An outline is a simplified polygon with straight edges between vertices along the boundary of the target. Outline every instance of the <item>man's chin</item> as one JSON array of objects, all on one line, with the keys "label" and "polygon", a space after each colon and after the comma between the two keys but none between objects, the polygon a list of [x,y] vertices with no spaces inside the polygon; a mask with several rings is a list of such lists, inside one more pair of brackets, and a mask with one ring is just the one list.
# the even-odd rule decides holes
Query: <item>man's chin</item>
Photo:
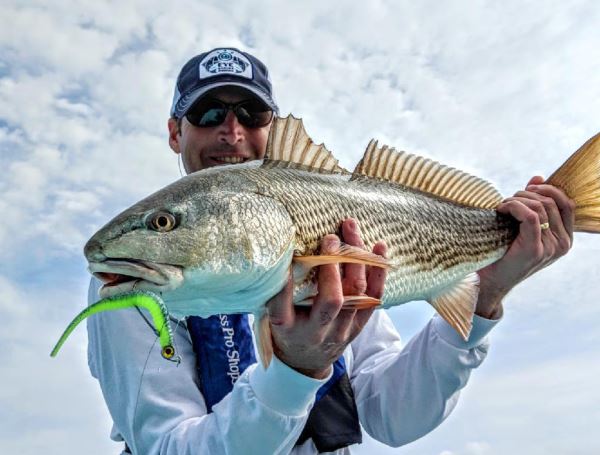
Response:
[{"label": "man's chin", "polygon": [[245,163],[253,159],[252,158],[244,157],[211,157],[209,158],[203,159],[202,164],[202,169],[219,166],[228,165],[232,165]]}]

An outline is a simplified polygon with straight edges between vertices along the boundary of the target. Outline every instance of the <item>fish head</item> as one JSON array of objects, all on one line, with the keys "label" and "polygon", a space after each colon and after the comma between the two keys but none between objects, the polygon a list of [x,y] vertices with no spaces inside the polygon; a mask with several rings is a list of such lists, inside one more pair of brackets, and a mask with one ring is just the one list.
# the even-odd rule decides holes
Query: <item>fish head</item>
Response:
[{"label": "fish head", "polygon": [[84,249],[91,273],[104,282],[99,295],[104,298],[135,290],[146,290],[156,292],[168,297],[168,293],[218,296],[242,290],[271,270],[285,257],[290,260],[286,252],[290,251],[295,232],[291,219],[285,209],[279,202],[256,191],[252,186],[244,185],[223,171],[206,170],[187,176],[144,199],[115,217],[90,238]]}]

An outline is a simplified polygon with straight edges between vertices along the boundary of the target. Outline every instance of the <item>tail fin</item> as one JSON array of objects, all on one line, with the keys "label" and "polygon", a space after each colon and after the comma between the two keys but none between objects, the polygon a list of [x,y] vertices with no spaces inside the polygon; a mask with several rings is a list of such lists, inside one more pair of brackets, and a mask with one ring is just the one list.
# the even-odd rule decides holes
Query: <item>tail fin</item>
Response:
[{"label": "tail fin", "polygon": [[590,139],[578,150],[556,171],[550,177],[546,182],[563,190],[567,196],[576,203],[574,230],[579,232],[600,233],[600,133]]}]

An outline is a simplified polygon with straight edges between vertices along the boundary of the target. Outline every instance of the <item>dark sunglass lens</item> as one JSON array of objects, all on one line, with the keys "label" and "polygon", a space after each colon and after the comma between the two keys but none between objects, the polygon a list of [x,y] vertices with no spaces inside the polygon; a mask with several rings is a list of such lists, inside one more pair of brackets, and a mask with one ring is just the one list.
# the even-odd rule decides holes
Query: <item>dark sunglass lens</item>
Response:
[{"label": "dark sunglass lens", "polygon": [[273,111],[263,104],[257,101],[247,101],[236,106],[235,113],[240,123],[246,127],[255,128],[265,126],[270,122],[273,116]]},{"label": "dark sunglass lens", "polygon": [[233,110],[239,122],[244,126],[250,128],[257,128],[265,126],[269,124],[273,117],[273,111],[265,104],[258,100],[249,100],[234,104],[227,104],[215,99],[208,99],[197,102],[185,116],[191,124],[200,127],[214,127],[220,125],[225,121],[229,109]]},{"label": "dark sunglass lens", "polygon": [[209,127],[216,126],[220,125],[224,121],[227,114],[227,109],[223,108],[212,108],[203,113],[204,114],[199,117],[198,126]]},{"label": "dark sunglass lens", "polygon": [[215,100],[209,100],[211,101],[201,102],[191,108],[186,116],[189,122],[196,126],[203,127],[211,127],[220,125],[224,121],[228,111],[227,107]]}]

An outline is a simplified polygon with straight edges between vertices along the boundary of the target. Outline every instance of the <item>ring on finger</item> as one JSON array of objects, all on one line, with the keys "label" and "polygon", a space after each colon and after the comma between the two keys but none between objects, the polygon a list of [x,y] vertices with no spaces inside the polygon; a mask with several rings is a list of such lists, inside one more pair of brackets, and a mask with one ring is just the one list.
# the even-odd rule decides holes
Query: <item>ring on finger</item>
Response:
[{"label": "ring on finger", "polygon": [[545,222],[545,223],[540,224],[540,227],[542,231],[548,230],[550,227],[550,226],[549,222]]}]

